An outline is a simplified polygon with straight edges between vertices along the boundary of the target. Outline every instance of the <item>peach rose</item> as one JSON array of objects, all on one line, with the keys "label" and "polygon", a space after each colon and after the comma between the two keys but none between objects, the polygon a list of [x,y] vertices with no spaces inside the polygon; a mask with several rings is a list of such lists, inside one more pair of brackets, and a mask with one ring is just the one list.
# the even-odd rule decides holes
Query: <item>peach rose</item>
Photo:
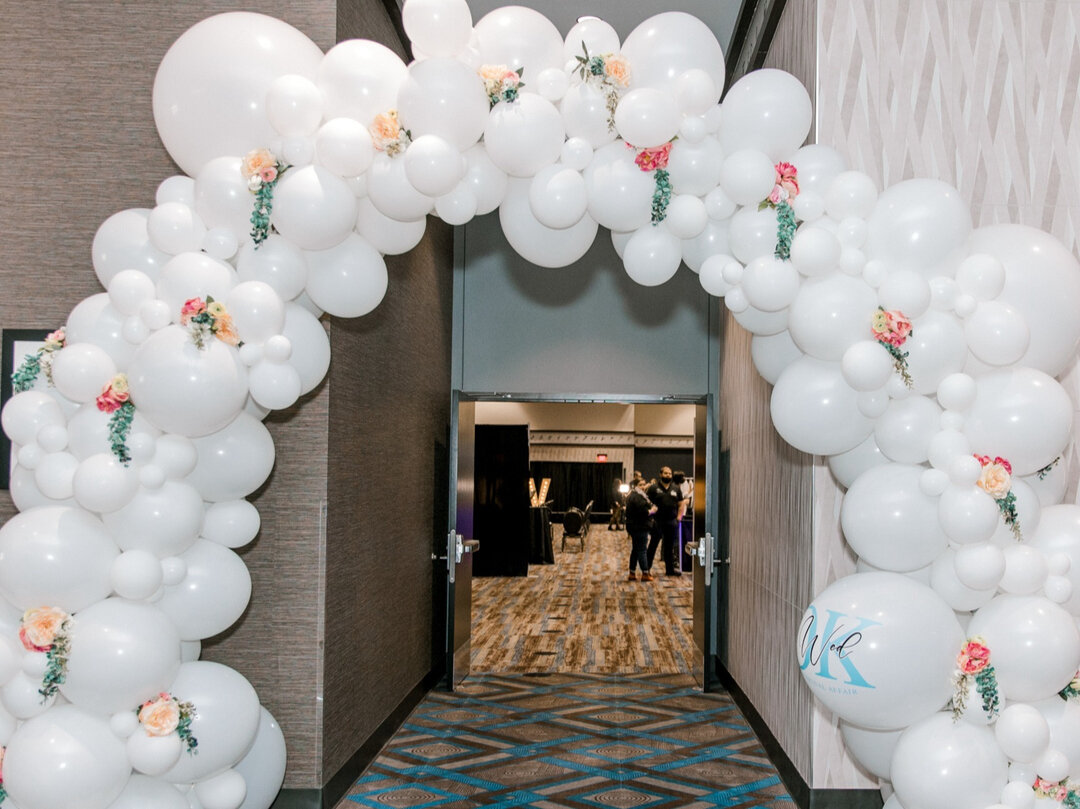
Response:
[{"label": "peach rose", "polygon": [[369,130],[376,150],[384,151],[388,145],[396,141],[399,137],[401,128],[397,116],[396,110],[391,110],[376,116]]},{"label": "peach rose", "polygon": [[96,405],[98,409],[106,413],[112,413],[119,409],[130,397],[126,375],[118,374],[108,383],[104,387],[101,394],[96,398]]},{"label": "peach rose", "polygon": [[245,179],[250,180],[254,177],[263,177],[264,172],[270,168],[276,169],[277,161],[273,154],[267,149],[264,148],[251,151],[242,159],[241,170],[242,174]]},{"label": "peach rose", "polygon": [[621,87],[627,87],[630,82],[630,67],[626,58],[620,55],[613,55],[605,58],[604,65],[605,75],[615,84]]},{"label": "peach rose", "polygon": [[180,708],[177,700],[167,693],[160,693],[158,697],[143,704],[138,713],[138,720],[143,726],[147,734],[151,736],[167,736],[176,730],[180,721]]},{"label": "peach rose", "polygon": [[508,73],[511,72],[504,63],[499,65],[482,65],[478,71],[481,78],[486,82],[501,82],[506,78]]},{"label": "peach rose", "polygon": [[996,500],[1006,498],[1011,488],[1011,474],[999,463],[990,463],[983,466],[981,474],[975,484]]},{"label": "peach rose", "polygon": [[23,645],[28,651],[47,652],[53,644],[55,639],[70,616],[59,607],[50,607],[30,608],[24,612],[19,631],[19,638]]},{"label": "peach rose", "polygon": [[231,317],[225,315],[216,319],[213,329],[214,335],[220,340],[229,345],[235,346],[239,345],[240,341],[239,335],[236,331]]}]

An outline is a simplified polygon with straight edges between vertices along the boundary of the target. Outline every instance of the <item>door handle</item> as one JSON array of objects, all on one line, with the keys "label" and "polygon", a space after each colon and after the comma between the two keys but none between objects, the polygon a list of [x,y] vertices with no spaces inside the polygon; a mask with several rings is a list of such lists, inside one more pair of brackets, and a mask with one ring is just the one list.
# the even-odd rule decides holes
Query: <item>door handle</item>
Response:
[{"label": "door handle", "polygon": [[465,540],[463,544],[463,553],[473,553],[478,551],[480,544],[478,540],[473,539],[471,540]]}]

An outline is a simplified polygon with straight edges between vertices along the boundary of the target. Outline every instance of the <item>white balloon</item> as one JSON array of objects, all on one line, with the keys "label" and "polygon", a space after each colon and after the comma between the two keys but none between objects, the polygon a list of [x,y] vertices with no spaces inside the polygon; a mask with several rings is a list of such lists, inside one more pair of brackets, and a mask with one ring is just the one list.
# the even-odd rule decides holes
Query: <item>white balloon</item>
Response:
[{"label": "white balloon", "polygon": [[803,283],[791,306],[789,319],[792,338],[802,351],[821,360],[840,360],[848,348],[855,343],[872,337],[871,324],[873,314],[877,308],[876,295],[861,281],[844,275],[835,275],[824,278],[810,279]]},{"label": "white balloon", "polygon": [[299,373],[292,365],[282,362],[274,362],[264,360],[255,364],[249,371],[250,395],[257,404],[270,409],[285,409],[294,404],[300,396],[302,382]]},{"label": "white balloon", "polygon": [[872,179],[861,171],[844,171],[835,176],[825,192],[826,211],[831,218],[838,221],[851,217],[867,219],[873,210],[878,197],[878,190]]},{"label": "white balloon", "polygon": [[892,761],[891,774],[897,798],[902,805],[922,809],[982,809],[997,801],[1007,781],[1007,760],[997,745],[992,730],[965,722],[954,722],[948,713],[939,713],[914,724],[903,733],[897,743]]},{"label": "white balloon", "polygon": [[130,769],[122,742],[113,735],[108,720],[71,705],[58,705],[42,715],[26,721],[15,733],[6,748],[3,765],[4,787],[12,803],[24,809],[49,809],[62,806],[66,809],[105,809],[121,794],[130,776]]},{"label": "white balloon", "polygon": [[616,129],[624,141],[638,149],[661,146],[672,140],[678,133],[680,117],[677,103],[671,95],[661,90],[645,87],[630,90],[619,99],[614,118]]},{"label": "white balloon", "polygon": [[836,270],[841,257],[841,245],[836,236],[828,230],[818,227],[801,227],[796,233],[791,244],[791,264],[803,275],[813,277],[826,275]]},{"label": "white balloon", "polygon": [[532,9],[519,6],[508,6],[494,9],[474,24],[473,38],[483,64],[505,65],[512,70],[524,67],[530,76],[537,75],[547,68],[563,68],[563,39],[552,22],[539,12]]},{"label": "white balloon", "polygon": [[742,327],[756,336],[761,335],[773,335],[786,330],[788,323],[787,311],[767,312],[756,308],[746,303],[745,307],[741,306],[737,309],[731,307],[732,300],[736,297],[742,297],[745,303],[745,293],[740,287],[732,291],[725,301],[733,313],[734,318]]},{"label": "white balloon", "polygon": [[761,69],[746,74],[731,86],[723,101],[719,137],[726,152],[747,148],[755,148],[765,152],[774,163],[794,153],[807,138],[812,121],[812,107],[809,95],[797,78],[781,70]]},{"label": "white balloon", "polygon": [[310,135],[317,128],[322,116],[322,96],[316,84],[309,77],[292,74],[286,74],[275,79],[269,87],[265,101],[267,118],[278,133],[287,137]]},{"label": "white balloon", "polygon": [[251,542],[259,532],[261,519],[257,508],[247,500],[239,499],[213,503],[207,508],[201,536],[209,540],[230,548],[238,548]]},{"label": "white balloon", "polygon": [[930,305],[931,295],[929,284],[925,278],[913,270],[899,269],[888,274],[879,287],[879,299],[882,307],[888,310],[899,310],[910,319],[916,318],[926,312]]},{"label": "white balloon", "polygon": [[410,144],[403,157],[406,176],[411,185],[422,194],[433,197],[439,197],[453,190],[464,175],[466,164],[459,150],[447,141],[436,135],[420,135]]},{"label": "white balloon", "polygon": [[914,465],[889,463],[870,467],[849,486],[841,506],[841,523],[845,538],[859,556],[879,569],[904,572],[924,567],[934,561],[946,547],[947,539],[937,521],[937,504],[935,499],[922,493],[919,482],[924,468]]},{"label": "white balloon", "polygon": [[991,652],[999,689],[1003,699],[1029,702],[1054,696],[1069,683],[1080,666],[1080,631],[1072,617],[1061,607],[1039,596],[1000,595],[976,613],[969,627],[969,636],[982,636]]},{"label": "white balloon", "polygon": [[872,730],[840,720],[839,726],[847,752],[866,770],[884,780],[889,780],[892,756],[902,730]]},{"label": "white balloon", "polygon": [[788,307],[798,293],[800,282],[798,274],[790,263],[768,256],[758,258],[746,265],[742,279],[743,292],[752,306],[767,312],[774,312]]},{"label": "white balloon", "polygon": [[1038,526],[1031,535],[1026,536],[1028,543],[1050,557],[1056,554],[1063,554],[1069,562],[1068,567],[1064,574],[1072,584],[1072,592],[1069,599],[1061,605],[1073,615],[1080,615],[1080,506],[1069,504],[1047,506],[1043,509]]},{"label": "white balloon", "polygon": [[964,431],[975,451],[1008,459],[1015,475],[1027,475],[1035,472],[1059,457],[1070,437],[1073,420],[1073,408],[1069,396],[1059,383],[1043,372],[1030,368],[1014,368],[981,375],[976,382],[977,393],[964,425]]},{"label": "white balloon", "polygon": [[[680,74],[675,80],[673,85],[674,95],[680,113],[687,118],[683,120],[695,120],[694,116],[704,115],[719,100],[720,92],[713,78],[706,70],[699,68],[692,68]],[[702,122],[702,130],[704,133],[704,122]]]},{"label": "white balloon", "polygon": [[555,162],[559,158],[566,135],[559,112],[551,103],[536,94],[522,94],[514,103],[499,102],[489,114],[483,135],[485,147],[492,162],[501,170],[513,177],[532,177],[543,167]]},{"label": "white balloon", "polygon": [[812,193],[824,196],[832,182],[845,169],[843,157],[834,148],[820,144],[808,144],[798,149],[791,161],[797,168],[800,194]]},{"label": "white balloon", "polygon": [[780,376],[772,393],[770,406],[774,427],[783,438],[797,448],[812,454],[831,455],[852,449],[866,439],[873,429],[873,423],[859,412],[856,392],[845,384],[838,363],[827,362],[811,357],[803,357],[790,364]]},{"label": "white balloon", "polygon": [[288,303],[285,308],[285,322],[282,333],[289,340],[292,350],[289,361],[299,373],[301,382],[301,395],[313,390],[325,376],[330,362],[330,346],[325,327],[314,315],[296,304]]},{"label": "white balloon", "polygon": [[[724,279],[724,271],[729,265],[738,264],[730,255],[716,254],[706,258],[699,268],[699,280],[703,289],[711,295],[718,296],[726,295],[734,286]],[[757,366],[762,376],[772,383],[776,380],[770,379],[761,372],[761,367]]]},{"label": "white balloon", "polygon": [[69,649],[66,679],[60,686],[61,693],[72,703],[89,711],[111,713],[136,707],[168,688],[180,665],[180,646],[176,631],[162,612],[153,606],[111,597],[86,608],[73,618],[69,635]]},{"label": "white balloon", "polygon": [[265,283],[274,289],[283,301],[292,300],[303,291],[306,281],[307,271],[303,252],[293,243],[279,235],[272,234],[256,249],[252,242],[248,242],[240,251],[237,261],[237,275],[240,282],[257,281]]},{"label": "white balloon", "polygon": [[161,587],[163,578],[161,564],[155,555],[145,550],[133,549],[120,554],[113,562],[110,573],[113,587],[117,595],[127,599],[138,600],[147,599]]},{"label": "white balloon", "polygon": [[190,809],[188,802],[180,792],[172,785],[151,777],[136,773],[131,776],[123,790],[113,803],[109,804],[108,809],[145,809],[150,806],[156,809]]},{"label": "white balloon", "polygon": [[294,168],[284,173],[277,182],[274,193],[271,223],[283,236],[305,250],[326,250],[342,242],[352,231],[357,215],[357,199],[344,180],[321,166],[310,165],[302,168]]},{"label": "white balloon", "polygon": [[179,555],[197,539],[204,518],[202,497],[189,482],[169,480],[157,489],[143,488],[123,507],[105,515],[103,519],[119,546],[125,550],[141,549],[151,552],[160,557]]},{"label": "white balloon", "polygon": [[46,427],[64,426],[65,420],[64,414],[58,402],[47,393],[35,390],[28,390],[14,395],[6,402],[0,415],[0,423],[5,434],[16,444],[28,444],[34,441],[39,432]]},{"label": "white balloon", "polygon": [[357,317],[369,313],[382,301],[388,286],[388,275],[384,259],[373,246],[357,233],[351,233],[343,242],[331,249],[307,252],[308,276],[307,293],[316,304],[331,314],[341,317]]},{"label": "white balloon", "polygon": [[472,29],[472,17],[466,0],[406,0],[402,7],[403,24],[407,35],[412,43],[429,57],[444,57],[455,56],[468,44]]},{"label": "white balloon", "polygon": [[797,651],[804,680],[822,703],[841,718],[869,729],[897,729],[934,713],[946,703],[952,692],[951,675],[964,636],[951,608],[927,587],[897,573],[868,572],[844,577],[824,590],[805,612],[800,626]]},{"label": "white balloon", "polygon": [[690,270],[698,272],[706,260],[711,256],[731,253],[728,243],[728,222],[709,220],[704,229],[698,236],[683,241],[682,248],[683,261]]},{"label": "white balloon", "polygon": [[580,18],[567,34],[564,41],[563,59],[567,62],[574,62],[577,56],[614,54],[620,50],[620,38],[615,28],[603,20],[593,16],[586,16]]},{"label": "white balloon", "polygon": [[0,594],[14,606],[25,609],[46,604],[59,607],[70,614],[107,597],[111,589],[110,570],[119,550],[100,520],[80,509],[63,507],[40,507],[17,514],[0,528]]},{"label": "white balloon", "polygon": [[957,268],[956,283],[961,291],[975,297],[981,301],[989,301],[999,296],[1003,290],[1005,282],[1005,267],[995,256],[982,253],[974,253],[963,260]]},{"label": "white balloon", "polygon": [[[384,255],[394,255],[406,253],[415,247],[423,238],[426,228],[426,218],[422,216],[414,221],[402,221],[388,217],[378,210],[370,200],[365,198],[358,201],[358,215],[356,227],[357,232],[380,253]],[[471,215],[465,221],[471,220]]]},{"label": "white balloon", "polygon": [[955,373],[949,375],[942,379],[937,388],[936,394],[939,402],[943,408],[956,411],[966,410],[974,401],[977,391],[975,380],[967,374]]},{"label": "white balloon", "polygon": [[140,413],[162,430],[195,437],[219,430],[235,418],[242,408],[247,394],[247,373],[235,350],[218,339],[208,338],[203,349],[196,347],[188,330],[179,326],[171,326],[154,333],[138,348],[127,371],[132,400]]},{"label": "white balloon", "polygon": [[912,179],[896,184],[882,193],[868,219],[867,256],[883,260],[891,270],[912,270],[929,279],[939,275],[953,276],[957,263],[962,259],[967,237],[971,232],[971,214],[967,203],[956,189],[943,182],[927,179]]},{"label": "white balloon", "polygon": [[631,236],[624,249],[623,261],[627,274],[635,281],[644,286],[656,286],[664,283],[673,277],[679,266],[682,257],[681,246],[678,239],[664,228],[647,226],[638,230]]},{"label": "white balloon", "polygon": [[201,253],[188,252],[175,256],[162,268],[156,287],[157,297],[166,304],[173,322],[180,322],[182,306],[188,299],[212,297],[216,300],[223,300],[236,282],[236,273],[229,264]]},{"label": "white balloon", "polygon": [[583,216],[579,222],[569,228],[554,229],[544,226],[533,216],[529,203],[529,180],[515,179],[510,182],[504,199],[499,209],[499,220],[507,240],[517,253],[532,263],[542,267],[559,267],[566,266],[582,258],[594,242],[598,225],[590,215]]},{"label": "white balloon", "polygon": [[145,273],[137,270],[122,270],[111,279],[108,293],[110,301],[118,312],[123,315],[130,315],[137,314],[139,306],[144,300],[153,299],[155,292],[154,282]]},{"label": "white balloon", "polygon": [[198,756],[182,756],[179,762],[161,777],[176,784],[190,783],[222,772],[237,762],[250,748],[258,730],[260,715],[258,697],[250,684],[243,676],[226,666],[208,661],[195,661],[182,664],[168,691],[182,702],[191,702],[197,709],[190,727],[191,733],[199,741]]},{"label": "white balloon", "polygon": [[431,211],[435,200],[413,187],[406,174],[406,166],[403,160],[390,157],[385,154],[378,154],[367,174],[368,190],[368,199],[383,216],[403,222],[413,222],[421,219]]},{"label": "white balloon", "polygon": [[894,367],[892,358],[876,340],[861,340],[848,347],[841,360],[841,368],[846,382],[854,389],[860,391],[873,391],[882,388],[893,374]]},{"label": "white balloon", "polygon": [[237,809],[243,802],[247,789],[244,777],[233,769],[230,769],[195,784],[193,792],[202,805],[202,809]]},{"label": "white balloon", "polygon": [[991,366],[1004,366],[1017,362],[1026,352],[1030,343],[1031,334],[1024,316],[1013,307],[998,301],[987,301],[979,304],[972,315],[965,320],[964,332],[969,349],[976,359]]},{"label": "white balloon", "polygon": [[201,538],[180,557],[186,562],[187,570],[185,578],[176,585],[166,586],[163,597],[157,603],[158,608],[172,621],[182,640],[200,640],[222,632],[238,620],[247,606],[251,595],[251,577],[242,559],[227,547]]},{"label": "white balloon", "polygon": [[147,230],[148,209],[135,208],[120,211],[110,216],[97,230],[92,245],[92,257],[95,272],[103,287],[108,287],[112,277],[124,269],[135,269],[146,273],[152,280],[156,279],[159,269],[171,257],[151,244]]},{"label": "white balloon", "polygon": [[247,784],[247,794],[239,809],[268,809],[276,798],[284,777],[286,762],[286,748],[284,736],[277,722],[265,707],[261,707],[259,724],[255,740],[250,749],[235,766],[235,770],[244,776]]},{"label": "white balloon", "polygon": [[371,166],[375,153],[370,133],[362,123],[350,118],[334,118],[323,124],[315,135],[315,156],[318,163],[330,171],[344,178],[353,177],[364,173]]},{"label": "white balloon", "polygon": [[200,460],[186,481],[196,489],[205,501],[214,502],[239,499],[253,492],[264,483],[272,470],[275,454],[273,440],[267,428],[257,419],[242,412],[222,430],[193,440]]},{"label": "white balloon", "polygon": [[91,456],[80,462],[73,479],[73,495],[78,504],[89,511],[106,514],[120,509],[134,497],[139,485],[139,476],[135,470],[122,464],[112,453],[100,453]]},{"label": "white balloon", "polygon": [[317,84],[323,95],[324,117],[328,120],[340,117],[356,119],[367,126],[377,115],[396,108],[398,92],[407,75],[407,68],[398,56],[385,46],[371,40],[351,39],[339,43],[329,50],[318,66]]},{"label": "white balloon", "polygon": [[775,184],[776,172],[773,163],[767,155],[758,148],[745,148],[727,154],[721,169],[720,186],[727,196],[740,205],[755,207],[769,196]]},{"label": "white balloon", "polygon": [[559,102],[559,109],[567,138],[582,141],[594,149],[598,149],[616,139],[616,132],[608,107],[608,100],[606,94],[590,83],[579,83],[569,87]]},{"label": "white balloon", "polygon": [[152,736],[139,726],[127,739],[126,748],[127,754],[133,768],[141,773],[152,776],[159,776],[175,765],[182,755],[184,746],[178,734],[173,733],[163,736]]},{"label": "white balloon", "polygon": [[845,488],[850,488],[859,477],[871,469],[889,463],[889,459],[883,455],[871,435],[859,445],[852,449],[845,452],[829,456],[828,465],[839,483]]},{"label": "white balloon", "polygon": [[997,527],[1000,516],[996,502],[980,489],[967,483],[949,486],[942,494],[939,503],[939,518],[942,528],[951,541],[958,544],[982,543],[990,539]]},{"label": "white balloon", "polygon": [[588,201],[585,180],[580,173],[561,164],[556,163],[541,169],[529,183],[529,199],[530,209],[537,220],[546,227],[557,229],[570,227],[579,222],[586,212]]},{"label": "white balloon", "polygon": [[930,587],[956,611],[970,611],[982,607],[996,595],[993,587],[980,590],[969,587],[958,579],[955,562],[956,552],[951,548],[947,548],[931,564]]},{"label": "white balloon", "polygon": [[69,343],[52,355],[52,379],[57,389],[65,398],[77,402],[90,402],[100,395],[104,386],[110,382],[117,372],[116,364],[104,349],[91,343]]},{"label": "white balloon", "polygon": [[184,436],[169,434],[158,438],[154,446],[153,464],[163,470],[168,478],[175,479],[186,477],[194,467],[197,459],[197,455],[193,444],[190,439]]},{"label": "white balloon", "polygon": [[954,563],[957,579],[967,587],[978,590],[985,590],[996,588],[1005,572],[1005,558],[1001,549],[990,543],[963,544],[956,552]]},{"label": "white balloon", "polygon": [[874,429],[875,440],[885,455],[898,463],[918,464],[927,460],[931,438],[937,433],[941,414],[941,408],[930,398],[916,395],[891,402],[885,412],[879,418]]},{"label": "white balloon", "polygon": [[995,737],[1002,750],[1010,760],[1025,763],[1031,763],[1045,753],[1050,743],[1050,728],[1048,722],[1036,707],[1021,703],[1013,703],[1003,709],[994,726]]},{"label": "white balloon", "polygon": [[672,11],[661,13],[644,20],[627,36],[622,46],[622,52],[632,66],[631,86],[653,88],[675,94],[680,78],[687,70],[703,70],[712,81],[713,95],[711,104],[718,102],[725,85],[725,64],[722,50],[713,33],[701,20],[685,12]]},{"label": "white balloon", "polygon": [[[212,159],[201,168],[195,180],[193,207],[207,228],[223,228],[232,233],[238,243],[246,240],[251,230],[251,218],[255,205],[255,199],[242,174],[242,159],[235,156],[223,156]],[[197,251],[200,246],[187,247],[187,251]]]},{"label": "white balloon", "polygon": [[595,221],[613,231],[630,232],[649,224],[651,215],[651,200],[654,189],[654,180],[649,173],[641,171],[635,163],[632,155],[620,142],[603,147],[597,151],[592,162],[584,173],[588,195],[588,213]]}]

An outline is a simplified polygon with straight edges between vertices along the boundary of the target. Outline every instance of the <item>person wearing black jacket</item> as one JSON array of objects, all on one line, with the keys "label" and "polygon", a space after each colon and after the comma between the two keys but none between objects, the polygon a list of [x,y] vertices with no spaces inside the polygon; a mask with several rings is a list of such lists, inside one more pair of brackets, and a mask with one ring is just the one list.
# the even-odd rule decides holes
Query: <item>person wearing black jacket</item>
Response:
[{"label": "person wearing black jacket", "polygon": [[679,506],[683,496],[679,486],[673,482],[673,474],[670,467],[665,466],[660,469],[660,479],[646,490],[646,496],[657,508],[655,519],[660,535],[654,533],[647,549],[647,557],[650,570],[655,557],[657,545],[661,544],[666,576],[681,576],[675,557],[675,549],[678,530],[678,518]]},{"label": "person wearing black jacket", "polygon": [[637,581],[636,569],[641,568],[641,581],[645,582],[654,580],[648,569],[646,548],[650,533],[649,525],[656,508],[645,495],[645,481],[635,476],[631,484],[631,490],[627,496],[625,508],[626,529],[632,542],[629,564],[629,581]]}]

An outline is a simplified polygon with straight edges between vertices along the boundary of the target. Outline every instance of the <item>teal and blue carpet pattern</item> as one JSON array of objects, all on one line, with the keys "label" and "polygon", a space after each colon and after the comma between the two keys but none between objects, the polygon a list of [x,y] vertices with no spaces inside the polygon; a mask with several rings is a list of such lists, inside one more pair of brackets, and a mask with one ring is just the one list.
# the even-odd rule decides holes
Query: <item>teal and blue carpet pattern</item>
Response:
[{"label": "teal and blue carpet pattern", "polygon": [[536,807],[542,809],[657,809],[723,807],[762,807],[791,809],[795,807],[756,737],[728,695],[700,693],[686,674],[610,675],[557,673],[544,675],[490,674],[469,676],[454,693],[435,691],[427,696],[343,800],[340,807],[379,809],[470,809],[474,807]]}]

